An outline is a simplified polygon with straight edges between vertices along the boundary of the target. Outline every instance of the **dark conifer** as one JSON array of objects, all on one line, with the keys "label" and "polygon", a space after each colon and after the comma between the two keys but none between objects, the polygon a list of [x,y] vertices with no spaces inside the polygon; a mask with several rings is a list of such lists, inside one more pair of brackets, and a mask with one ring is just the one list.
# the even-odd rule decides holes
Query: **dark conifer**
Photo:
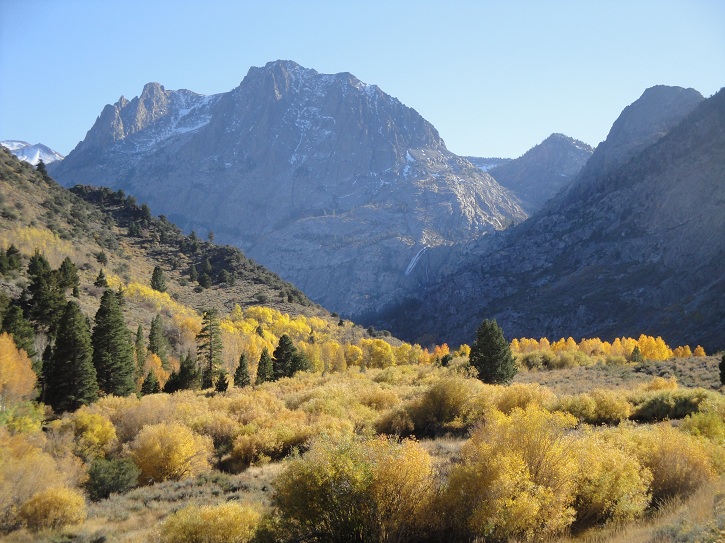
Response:
[{"label": "dark conifer", "polygon": [[107,278],[103,269],[102,268],[99,272],[99,273],[94,282],[94,286],[103,288],[107,288],[108,286]]},{"label": "dark conifer", "polygon": [[135,337],[134,348],[134,355],[136,367],[136,378],[140,379],[143,374],[146,357],[146,349],[142,324],[139,324]]},{"label": "dark conifer", "polygon": [[152,320],[149,334],[148,353],[156,354],[161,361],[164,369],[168,370],[168,359],[170,347],[168,341],[164,335],[164,324],[161,315],[158,315]]},{"label": "dark conifer", "polygon": [[242,353],[239,360],[239,363],[234,374],[234,387],[246,387],[251,385],[251,379],[248,366],[247,357],[245,353]]},{"label": "dark conifer", "polygon": [[77,267],[67,256],[63,261],[58,271],[58,284],[61,289],[75,288],[79,286],[80,282]]},{"label": "dark conifer", "polygon": [[164,276],[163,272],[159,266],[155,266],[152,273],[151,282],[151,288],[157,291],[161,292],[165,292],[167,289],[166,280]]},{"label": "dark conifer", "polygon": [[273,353],[274,380],[277,380],[283,377],[292,377],[294,370],[293,365],[294,357],[296,353],[296,349],[291,339],[287,334],[283,334],[279,339],[279,342]]},{"label": "dark conifer", "polygon": [[222,349],[221,334],[218,315],[216,310],[207,310],[202,317],[202,328],[196,338],[197,342],[197,352],[201,369],[202,379],[202,389],[211,388],[217,376],[222,360]]},{"label": "dark conifer", "polygon": [[274,371],[272,359],[266,347],[265,347],[262,352],[259,359],[255,384],[258,385],[274,379]]},{"label": "dark conifer", "polygon": [[198,272],[194,264],[192,264],[190,268],[190,280],[194,282],[198,281],[199,276]]},{"label": "dark conifer", "polygon": [[95,317],[95,324],[92,335],[93,355],[93,363],[96,370],[99,388],[102,392],[119,396],[127,396],[134,392],[136,388],[135,382],[136,368],[133,356],[133,350],[128,331],[115,292],[109,289],[104,292],[100,305]]},{"label": "dark conifer", "polygon": [[30,322],[24,318],[21,308],[15,305],[10,305],[2,320],[2,331],[8,333],[12,336],[17,347],[25,350],[30,359],[35,359],[37,355],[35,347],[35,332]]},{"label": "dark conifer", "polygon": [[505,339],[503,332],[495,320],[485,319],[478,328],[476,339],[471,347],[471,351],[469,356],[470,364],[478,370],[478,376],[483,382],[491,384],[501,384],[510,383],[517,372],[516,364],[508,343]]},{"label": "dark conifer", "polygon": [[156,376],[153,371],[149,371],[144,380],[141,387],[141,395],[155,394],[161,392],[160,384]]},{"label": "dark conifer", "polygon": [[91,339],[86,317],[82,313],[76,302],[67,302],[60,320],[55,343],[49,363],[44,369],[45,393],[46,402],[57,412],[75,410],[96,400],[98,395],[98,388],[95,369],[93,365]]},{"label": "dark conifer", "polygon": [[216,391],[221,393],[227,391],[229,385],[228,380],[228,375],[224,369],[221,369],[218,374],[215,386]]}]

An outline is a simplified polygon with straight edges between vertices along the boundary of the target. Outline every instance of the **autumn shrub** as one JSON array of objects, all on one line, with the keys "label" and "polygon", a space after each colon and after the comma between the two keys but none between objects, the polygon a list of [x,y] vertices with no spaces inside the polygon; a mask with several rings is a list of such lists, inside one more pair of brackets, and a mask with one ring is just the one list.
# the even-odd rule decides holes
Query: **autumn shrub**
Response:
[{"label": "autumn shrub", "polygon": [[12,336],[3,331],[0,335],[0,412],[23,400],[31,398],[35,394],[36,375],[32,368],[32,363],[25,351],[17,348]]},{"label": "autumn shrub", "polygon": [[519,354],[517,358],[519,365],[529,370],[538,370],[547,369],[553,367],[556,355],[550,351],[544,350],[535,350],[535,351]]},{"label": "autumn shrub", "polygon": [[526,410],[514,409],[509,416],[499,413],[490,413],[484,425],[475,431],[462,450],[462,461],[452,469],[442,501],[441,510],[445,528],[462,539],[506,540],[510,538],[530,539],[535,536],[543,537],[563,531],[573,522],[575,513],[573,507],[577,468],[572,437],[567,433],[577,422],[571,415],[549,412],[535,406],[529,406]]},{"label": "autumn shrub", "polygon": [[670,419],[680,419],[697,412],[701,403],[710,397],[711,393],[704,389],[675,389],[665,388],[652,391],[641,392],[633,394],[630,400],[634,406],[631,419],[641,422],[652,422]]},{"label": "autumn shrub", "polygon": [[90,412],[87,407],[83,407],[66,418],[72,426],[75,439],[75,450],[77,454],[84,458],[88,459],[105,455],[110,452],[117,444],[117,438],[115,428],[112,422],[106,417],[100,414]]},{"label": "autumn shrub", "polygon": [[506,386],[497,386],[493,395],[493,402],[495,407],[504,414],[510,414],[515,408],[524,409],[530,405],[541,407],[545,407],[551,404],[555,399],[555,394],[545,387],[537,384],[527,384],[516,383]]},{"label": "autumn shrub", "polygon": [[644,384],[640,386],[640,390],[647,391],[673,390],[678,388],[678,384],[676,378],[673,376],[666,378],[659,376],[654,376],[649,382]]},{"label": "autumn shrub", "polygon": [[725,444],[725,406],[720,402],[709,402],[700,405],[700,411],[696,413],[686,416],[682,422],[681,429],[695,436],[700,436],[719,444]]},{"label": "autumn shrub", "polygon": [[650,471],[642,466],[635,456],[631,455],[594,433],[588,433],[576,442],[577,458],[579,466],[576,485],[574,505],[576,512],[576,522],[581,527],[609,521],[617,522],[634,520],[643,514],[650,502],[649,486],[652,478]]},{"label": "autumn shrub", "polygon": [[625,366],[628,362],[625,356],[621,355],[609,355],[605,357],[604,362],[607,366]]},{"label": "autumn shrub", "polygon": [[140,472],[138,468],[132,460],[128,458],[124,458],[108,460],[101,458],[95,458],[91,464],[88,471],[89,480],[84,485],[91,500],[96,501],[108,498],[113,493],[122,494],[136,486]]},{"label": "autumn shrub", "polygon": [[129,454],[140,470],[139,482],[143,484],[168,480],[179,480],[197,475],[210,469],[209,458],[212,452],[212,440],[206,436],[200,436],[184,425],[177,423],[160,423],[144,427],[129,447]]},{"label": "autumn shrub", "polygon": [[45,439],[41,433],[11,435],[5,428],[0,428],[0,527],[7,529],[15,527],[18,522],[17,514],[20,506],[36,494],[52,487],[72,486],[75,482],[73,469],[64,470],[64,463],[44,451]]},{"label": "autumn shrub", "polygon": [[667,424],[659,424],[653,426],[623,429],[610,435],[618,446],[637,458],[640,463],[652,473],[651,493],[653,502],[659,504],[673,497],[687,497],[703,485],[713,480],[716,474],[712,459],[712,450],[706,442],[683,432]]},{"label": "autumn shrub", "polygon": [[586,393],[559,397],[555,404],[555,409],[567,412],[573,415],[580,421],[590,424],[615,424],[628,419],[632,411],[632,407],[625,394],[618,391],[598,388]]},{"label": "autumn shrub", "polygon": [[473,407],[472,398],[481,393],[484,387],[480,381],[459,376],[452,376],[441,379],[428,388],[420,398],[408,404],[406,408],[414,425],[416,435],[423,436],[429,436],[449,432],[459,433],[465,430],[472,424],[475,414]]},{"label": "autumn shrub", "polygon": [[275,482],[272,502],[280,519],[279,526],[293,540],[340,541],[378,541],[383,542],[413,540],[419,534],[420,524],[434,491],[434,475],[431,458],[421,446],[410,440],[399,442],[380,437],[365,440],[346,437],[338,440],[323,438],[315,441],[307,453],[291,462]]},{"label": "autumn shrub", "polygon": [[160,538],[162,543],[247,543],[254,537],[262,515],[251,505],[229,502],[218,505],[208,506],[189,505],[171,515],[162,523]]},{"label": "autumn shrub", "polygon": [[407,409],[403,406],[400,406],[383,413],[374,423],[374,428],[377,433],[382,434],[401,436],[408,436],[412,435],[415,429],[415,425]]},{"label": "autumn shrub", "polygon": [[82,523],[86,517],[86,510],[85,501],[82,494],[75,490],[61,487],[53,487],[41,491],[35,494],[20,507],[19,516],[22,522],[32,531],[55,528]]}]

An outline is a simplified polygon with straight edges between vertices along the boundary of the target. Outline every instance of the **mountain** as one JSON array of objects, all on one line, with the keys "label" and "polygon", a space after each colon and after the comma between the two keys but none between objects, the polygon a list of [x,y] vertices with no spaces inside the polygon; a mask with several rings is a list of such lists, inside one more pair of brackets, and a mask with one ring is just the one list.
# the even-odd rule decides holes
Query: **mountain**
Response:
[{"label": "mountain", "polygon": [[84,140],[50,172],[66,186],[80,183],[106,186],[127,191],[187,229],[203,234],[212,230],[219,241],[234,244],[305,291],[312,299],[335,311],[352,317],[380,310],[390,299],[418,289],[429,281],[443,260],[428,257],[429,249],[476,238],[524,220],[526,215],[509,192],[467,160],[450,153],[435,128],[417,113],[374,85],[367,85],[348,73],[324,75],[290,61],[275,61],[261,68],[253,67],[238,87],[226,93],[205,97],[186,90],[171,91],[158,84],[146,84],[140,97],[106,106]]},{"label": "mountain", "polygon": [[541,143],[532,148],[519,158],[494,165],[486,171],[500,184],[510,190],[518,197],[522,207],[530,215],[539,209],[550,199],[573,180],[593,153],[593,149],[589,145],[561,134],[552,134]]},{"label": "mountain", "polygon": [[62,161],[64,157],[57,152],[42,144],[36,144],[32,145],[24,141],[12,140],[0,141],[0,146],[4,147],[12,152],[18,158],[33,165],[37,165],[41,160],[46,164],[58,161]]},{"label": "mountain", "polygon": [[482,171],[487,172],[493,168],[500,166],[509,162],[514,159],[507,158],[491,157],[481,157],[467,156],[463,158],[465,158],[473,164]]},{"label": "mountain", "polygon": [[725,90],[706,100],[694,90],[671,87],[649,89],[622,113],[575,180],[529,220],[505,232],[470,243],[452,252],[438,284],[390,308],[382,320],[400,337],[427,337],[452,342],[470,342],[482,318],[496,318],[510,337],[599,337],[607,339],[624,335],[662,335],[668,343],[701,343],[708,351],[724,347],[725,329],[725,178]]}]

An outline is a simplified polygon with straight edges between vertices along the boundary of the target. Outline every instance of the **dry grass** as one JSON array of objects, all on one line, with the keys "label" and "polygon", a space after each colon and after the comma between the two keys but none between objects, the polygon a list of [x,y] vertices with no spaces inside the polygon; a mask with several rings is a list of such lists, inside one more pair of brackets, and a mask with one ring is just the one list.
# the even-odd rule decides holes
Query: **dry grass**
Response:
[{"label": "dry grass", "polygon": [[514,382],[523,383],[537,383],[545,386],[558,395],[586,392],[596,388],[618,389],[632,389],[649,382],[656,376],[668,378],[673,375],[681,387],[698,387],[715,390],[720,388],[718,365],[719,356],[709,356],[677,359],[660,362],[647,362],[640,364],[610,365],[599,364],[554,370],[540,371],[519,371]]},{"label": "dry grass", "polygon": [[551,540],[557,543],[715,543],[725,541],[725,478],[721,478],[715,483],[705,486],[688,499],[683,501],[676,500],[653,512],[646,519],[636,522],[619,525],[613,525],[592,529],[582,534]]}]

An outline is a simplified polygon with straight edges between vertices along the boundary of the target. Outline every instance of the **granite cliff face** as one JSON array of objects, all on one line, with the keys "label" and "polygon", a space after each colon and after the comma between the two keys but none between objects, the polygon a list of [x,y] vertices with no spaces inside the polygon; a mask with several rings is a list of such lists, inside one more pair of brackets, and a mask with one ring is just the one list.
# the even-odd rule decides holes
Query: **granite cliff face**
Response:
[{"label": "granite cliff face", "polygon": [[518,197],[523,209],[531,215],[573,180],[593,153],[593,149],[589,145],[561,134],[552,134],[541,143],[532,148],[519,158],[496,165],[487,171],[497,182],[512,192]]},{"label": "granite cliff face", "polygon": [[395,333],[408,338],[432,338],[453,343],[472,341],[481,319],[495,317],[510,337],[603,337],[644,334],[662,335],[670,344],[699,343],[709,350],[725,347],[725,136],[725,90],[706,100],[693,90],[668,87],[651,88],[621,113],[609,134],[571,185],[525,222],[504,232],[453,249],[438,283],[416,297],[390,307],[383,320]]},{"label": "granite cliff face", "polygon": [[348,73],[324,75],[286,60],[251,69],[238,88],[224,94],[203,96],[187,91],[168,91],[158,84],[147,84],[140,97],[106,106],[87,136],[51,173],[64,185],[91,184],[125,190],[186,229],[195,229],[200,235],[213,230],[217,241],[239,245],[248,255],[279,273],[327,308],[349,316],[378,311],[386,303],[429,282],[444,259],[429,257],[429,250],[472,239],[524,220],[527,216],[510,193],[468,161],[449,152],[435,128],[412,109]]}]

